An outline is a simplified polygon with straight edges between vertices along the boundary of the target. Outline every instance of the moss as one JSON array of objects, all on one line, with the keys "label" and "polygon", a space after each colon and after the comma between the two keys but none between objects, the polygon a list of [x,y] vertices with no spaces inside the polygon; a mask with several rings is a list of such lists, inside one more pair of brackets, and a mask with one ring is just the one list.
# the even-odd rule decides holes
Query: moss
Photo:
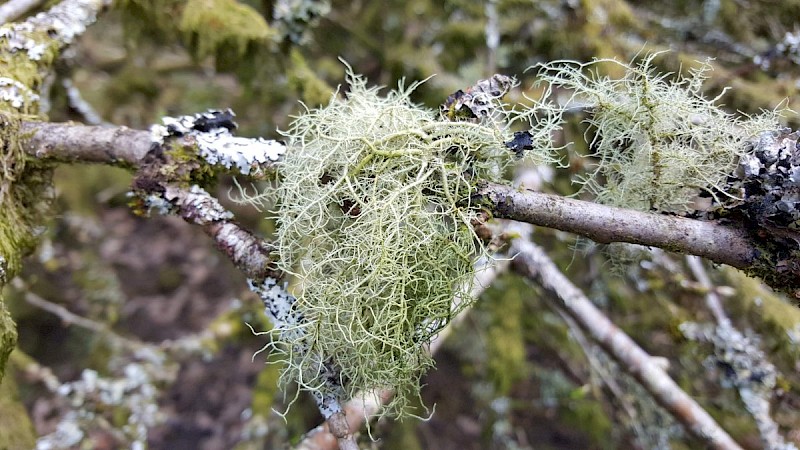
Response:
[{"label": "moss", "polygon": [[315,72],[310,69],[305,58],[297,48],[292,48],[289,55],[290,64],[287,73],[287,81],[290,88],[296,92],[299,97],[305,104],[313,106],[326,105],[330,100],[334,90],[322,79],[317,76]]},{"label": "moss", "polygon": [[[0,450],[28,449],[36,447],[36,433],[23,404],[21,403],[18,392],[18,387],[16,381],[12,375],[4,378],[0,384]],[[0,323],[2,319],[3,312],[0,312]],[[0,303],[0,308],[2,308],[2,303]]]},{"label": "moss", "polygon": [[224,52],[231,52],[239,56],[244,55],[250,45],[266,43],[270,37],[274,34],[263,17],[251,7],[240,3],[235,0],[189,0],[184,7],[179,28],[186,38],[186,42],[194,55],[199,58],[218,55]]},{"label": "moss", "polygon": [[[28,160],[20,142],[27,137],[19,132],[19,125],[22,119],[40,118],[38,97],[45,78],[51,73],[53,63],[64,44],[48,34],[49,30],[25,30],[12,23],[1,26],[4,35],[0,39],[0,76],[14,81],[16,89],[17,100],[0,102],[0,212],[0,256],[4,272],[0,280],[0,288],[19,271],[21,258],[33,249],[41,225],[46,219],[50,201],[52,169],[46,164]],[[0,331],[2,338],[0,345],[0,370],[4,366],[14,340],[13,325],[4,308],[0,302]],[[28,51],[14,50],[11,39],[25,42]]]},{"label": "moss", "polygon": [[159,42],[169,41],[177,38],[179,34],[176,24],[175,17],[180,17],[187,0],[121,0],[114,2],[114,7],[122,11],[123,27],[132,42],[139,42],[143,37]]},{"label": "moss", "polygon": [[383,443],[382,448],[391,449],[418,450],[425,449],[417,436],[416,430],[417,424],[416,420],[406,420],[404,421],[396,422],[391,425],[391,429],[386,437],[380,440]]},{"label": "moss", "polygon": [[166,163],[159,166],[159,171],[164,180],[177,183],[185,188],[195,184],[204,187],[213,185],[222,171],[221,167],[209,164],[201,158],[196,143],[181,139],[175,139],[163,145]]},{"label": "moss", "polygon": [[524,303],[518,290],[512,290],[491,302],[489,307],[493,322],[486,329],[489,378],[494,382],[495,390],[500,397],[509,395],[514,384],[526,377],[527,373],[526,353],[523,324],[523,315]]},{"label": "moss", "polygon": [[[5,260],[6,279],[12,278],[19,269],[20,259],[23,254],[31,250],[35,240],[35,230],[44,220],[50,195],[49,190],[52,173],[47,165],[29,161],[20,143],[24,136],[18,131],[21,117],[18,113],[8,112],[0,112],[0,209],[3,213],[0,217],[0,254]],[[0,102],[0,105],[8,106],[8,102]]]},{"label": "moss", "polygon": [[260,371],[253,389],[253,394],[251,407],[253,411],[262,412],[262,413],[270,411],[274,406],[278,390],[278,381],[280,377],[280,366],[275,364],[268,364],[264,369]]},{"label": "moss", "polygon": [[[564,420],[565,423],[583,431],[595,443],[600,444],[601,448],[614,448],[610,438],[614,425],[608,413],[604,410],[601,402],[589,398],[583,399],[577,398],[571,398],[560,410],[560,415]],[[580,388],[576,388],[573,392],[578,392]],[[571,394],[572,397],[576,396]]]},{"label": "moss", "polygon": [[149,71],[144,69],[139,65],[134,62],[130,62],[117,72],[108,84],[104,87],[104,94],[109,101],[104,103],[106,109],[103,115],[110,116],[113,112],[114,108],[121,104],[130,103],[135,96],[140,96],[148,100],[153,100],[160,94],[160,87],[157,82],[157,78]]},{"label": "moss", "polygon": [[[6,365],[9,356],[15,347],[17,340],[17,333],[16,326],[5,306],[5,304],[2,296],[0,293],[0,383],[4,382],[4,377]],[[4,410],[0,407],[0,412]]]}]

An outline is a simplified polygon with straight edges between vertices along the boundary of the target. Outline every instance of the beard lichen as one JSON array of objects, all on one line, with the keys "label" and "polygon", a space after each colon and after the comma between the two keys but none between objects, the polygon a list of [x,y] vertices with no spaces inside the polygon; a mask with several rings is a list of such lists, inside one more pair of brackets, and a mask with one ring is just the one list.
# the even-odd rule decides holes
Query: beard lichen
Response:
[{"label": "beard lichen", "polygon": [[[303,112],[284,133],[289,151],[278,167],[277,205],[275,213],[278,226],[277,245],[280,269],[294,276],[295,309],[302,320],[300,324],[277,326],[273,345],[286,363],[281,384],[297,383],[300,389],[346,401],[359,393],[391,388],[396,394],[384,412],[412,414],[409,402],[419,397],[421,375],[434,364],[426,349],[431,340],[468,302],[453,307],[454,296],[467,297],[474,273],[473,260],[485,251],[469,223],[478,213],[470,198],[478,180],[498,181],[515,155],[503,144],[511,138],[510,122],[524,121],[540,151],[530,152],[541,162],[551,162],[552,149],[550,135],[560,121],[555,117],[535,121],[533,109],[515,113],[497,100],[492,116],[479,121],[447,121],[435,111],[412,104],[408,97],[417,84],[382,95],[362,78],[348,71],[349,90],[345,98],[334,96],[326,107]],[[328,388],[333,367],[337,393]]]},{"label": "beard lichen", "polygon": [[[637,64],[628,64],[613,60],[598,60],[588,63],[558,61],[540,65],[539,79],[552,87],[567,88],[573,92],[573,98],[589,104],[587,140],[597,163],[595,169],[581,181],[584,190],[595,194],[598,202],[645,211],[682,212],[690,209],[692,201],[702,189],[711,195],[735,195],[725,189],[726,178],[732,173],[750,138],[764,131],[778,129],[777,112],[766,112],[760,116],[740,118],[724,111],[718,104],[719,97],[710,99],[703,96],[703,83],[712,67],[708,61],[688,73],[670,80],[670,74],[659,74],[653,68],[653,59],[659,54],[650,54]],[[599,75],[601,64],[611,64],[622,68],[625,76],[615,79]]]}]

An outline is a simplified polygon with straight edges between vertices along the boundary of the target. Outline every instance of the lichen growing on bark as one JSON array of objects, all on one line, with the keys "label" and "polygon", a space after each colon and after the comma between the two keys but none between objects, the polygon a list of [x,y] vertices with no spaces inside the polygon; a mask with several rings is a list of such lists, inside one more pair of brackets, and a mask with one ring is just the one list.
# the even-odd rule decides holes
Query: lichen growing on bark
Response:
[{"label": "lichen growing on bark", "polygon": [[[558,61],[540,65],[540,79],[554,86],[570,89],[574,94],[573,98],[586,103],[589,111],[586,139],[597,162],[596,167],[581,181],[584,189],[596,195],[598,202],[645,211],[680,212],[689,209],[691,201],[703,190],[712,195],[734,195],[725,190],[725,181],[735,168],[739,156],[744,154],[747,139],[761,132],[778,128],[777,113],[769,112],[753,117],[737,117],[724,111],[717,103],[717,99],[708,99],[703,94],[702,88],[710,70],[708,63],[672,80],[669,74],[658,74],[651,63],[658,54],[651,54],[635,65],[612,60],[599,60],[589,63]],[[601,76],[598,69],[601,64],[619,66],[625,73],[619,78]]]},{"label": "lichen growing on bark", "polygon": [[[434,364],[425,347],[459,310],[452,310],[454,294],[468,297],[475,256],[485,251],[469,225],[476,213],[469,200],[477,180],[500,180],[504,169],[515,157],[505,144],[513,135],[507,121],[524,121],[532,130],[536,159],[550,161],[550,133],[559,120],[534,120],[530,110],[515,115],[497,98],[487,99],[494,104],[493,113],[480,120],[447,121],[434,111],[411,104],[409,96],[418,83],[382,96],[361,77],[348,72],[349,90],[345,99],[333,97],[327,107],[303,112],[286,132],[288,152],[278,168],[277,207],[279,266],[297,279],[295,310],[303,320],[292,325],[277,324],[275,344],[288,364],[281,379],[318,394],[352,398],[357,392],[390,388],[397,392],[387,411],[408,414],[409,400],[419,396],[419,377]],[[331,365],[344,392],[325,392]],[[280,329],[291,325],[296,331]]]}]

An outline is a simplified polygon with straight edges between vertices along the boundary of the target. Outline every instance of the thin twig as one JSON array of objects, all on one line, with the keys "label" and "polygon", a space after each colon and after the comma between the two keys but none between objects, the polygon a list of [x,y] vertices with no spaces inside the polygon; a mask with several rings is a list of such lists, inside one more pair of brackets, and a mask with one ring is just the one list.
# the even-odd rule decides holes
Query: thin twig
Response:
[{"label": "thin twig", "polygon": [[69,107],[79,114],[82,118],[84,122],[90,125],[102,125],[107,126],[111,124],[105,122],[98,112],[94,108],[91,104],[84,99],[79,89],[74,84],[71,78],[67,78],[62,81],[62,86],[64,87],[69,104]]},{"label": "thin twig", "polygon": [[46,1],[44,0],[10,0],[0,6],[0,24],[3,24],[14,21],[38,7]]},{"label": "thin twig", "polygon": [[691,434],[705,442],[709,447],[717,449],[742,449],[717,423],[711,416],[675,383],[655,360],[641,348],[626,334],[617,327],[576,287],[567,279],[540,247],[525,239],[514,239],[511,244],[511,250],[515,256],[513,267],[520,273],[534,281],[552,295],[559,299],[562,307],[584,330],[639,382],[654,398],[657,402],[674,416]]},{"label": "thin twig", "polygon": [[715,290],[707,274],[700,258],[689,254],[686,258],[688,265],[694,276],[700,284],[706,290],[705,297],[707,306],[711,312],[719,326],[730,325],[730,320],[723,307],[719,296]]}]

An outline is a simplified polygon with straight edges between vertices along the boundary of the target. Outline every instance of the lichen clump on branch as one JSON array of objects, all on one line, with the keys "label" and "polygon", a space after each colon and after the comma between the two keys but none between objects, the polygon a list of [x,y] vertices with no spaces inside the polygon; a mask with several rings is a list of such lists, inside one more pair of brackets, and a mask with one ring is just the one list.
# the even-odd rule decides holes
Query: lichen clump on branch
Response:
[{"label": "lichen clump on branch", "polygon": [[425,347],[458,311],[451,311],[454,295],[466,295],[474,273],[473,260],[484,251],[469,224],[476,212],[469,199],[477,180],[498,180],[514,155],[503,143],[511,138],[508,121],[523,120],[536,123],[534,138],[541,142],[540,160],[549,159],[550,133],[558,120],[533,121],[530,111],[513,116],[496,97],[495,109],[481,120],[447,121],[435,111],[411,104],[409,96],[417,84],[380,96],[377,88],[368,88],[365,80],[349,71],[347,98],[333,97],[327,107],[302,113],[285,133],[289,150],[279,168],[277,219],[280,268],[297,278],[295,310],[304,318],[295,331],[278,333],[288,363],[282,379],[316,393],[325,388],[332,364],[345,401],[360,391],[391,388],[397,392],[389,411],[404,413],[409,400],[419,395],[419,378],[433,363]]},{"label": "lichen clump on branch", "polygon": [[[737,117],[723,110],[718,104],[719,97],[710,99],[703,96],[703,84],[712,68],[709,62],[702,63],[688,74],[670,78],[670,74],[659,74],[652,67],[657,53],[647,56],[634,65],[612,60],[598,60],[588,63],[557,61],[539,65],[540,81],[559,88],[566,88],[574,93],[572,99],[586,102],[589,110],[587,140],[597,165],[581,182],[586,190],[596,195],[597,202],[645,211],[684,212],[691,209],[693,201],[701,190],[714,196],[733,197],[737,193],[726,191],[725,184],[728,177],[734,170],[739,157],[744,154],[747,141],[762,132],[777,129],[779,111],[768,111],[754,117]],[[599,75],[602,64],[624,72],[623,77],[615,78]]]}]

